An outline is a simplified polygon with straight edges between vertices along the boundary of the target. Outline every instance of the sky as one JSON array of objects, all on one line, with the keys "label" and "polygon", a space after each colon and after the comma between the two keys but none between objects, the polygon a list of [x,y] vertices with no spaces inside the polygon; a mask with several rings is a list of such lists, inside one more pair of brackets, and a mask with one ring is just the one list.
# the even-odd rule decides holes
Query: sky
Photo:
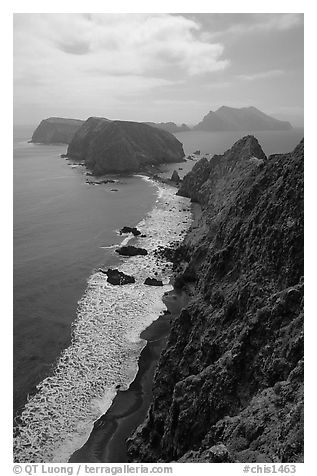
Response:
[{"label": "sky", "polygon": [[83,119],[93,116],[124,120],[185,123],[191,125],[198,123],[210,110],[214,111],[221,106],[241,107],[254,106],[266,113],[283,120],[288,120],[295,126],[303,126],[304,58],[304,14],[288,13],[249,13],[221,14],[209,13],[143,14],[15,13],[14,19],[14,124],[36,124],[42,119],[53,116]]}]

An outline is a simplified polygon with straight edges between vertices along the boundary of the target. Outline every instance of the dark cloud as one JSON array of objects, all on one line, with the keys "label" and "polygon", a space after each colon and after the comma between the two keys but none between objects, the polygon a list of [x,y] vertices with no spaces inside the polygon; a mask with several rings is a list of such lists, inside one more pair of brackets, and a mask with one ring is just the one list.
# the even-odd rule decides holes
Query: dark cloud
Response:
[{"label": "dark cloud", "polygon": [[71,41],[58,41],[55,43],[58,48],[62,51],[69,54],[76,55],[84,55],[90,52],[91,50],[91,46],[89,42],[82,40],[73,40]]}]

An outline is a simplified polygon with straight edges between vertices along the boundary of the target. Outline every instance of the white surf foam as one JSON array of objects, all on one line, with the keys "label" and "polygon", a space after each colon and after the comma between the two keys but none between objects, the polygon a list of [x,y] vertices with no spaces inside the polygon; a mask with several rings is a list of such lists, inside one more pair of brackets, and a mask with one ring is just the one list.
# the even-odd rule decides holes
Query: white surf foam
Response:
[{"label": "white surf foam", "polygon": [[154,275],[168,284],[171,273],[171,264],[158,262],[154,255],[154,251],[159,246],[166,246],[178,239],[191,223],[191,216],[188,199],[176,196],[175,189],[169,186],[153,184],[160,188],[155,208],[136,226],[147,237],[136,239],[137,243],[148,250],[148,255],[125,258],[121,258],[120,270],[135,277],[136,283],[123,286],[113,286],[107,282],[105,275],[97,272],[90,277],[86,291],[79,303],[77,317],[72,327],[72,343],[60,356],[53,375],[47,378],[38,385],[36,394],[29,399],[23,411],[17,435],[14,440],[14,448],[15,460],[19,462],[66,462],[74,451],[80,448],[87,439],[92,429],[94,421],[107,411],[116,393],[116,386],[120,385],[120,389],[127,389],[137,373],[139,356],[146,342],[139,337],[141,332],[155,320],[166,308],[162,300],[163,293],[172,288],[167,284],[162,287],[151,287],[143,284],[146,277]]}]

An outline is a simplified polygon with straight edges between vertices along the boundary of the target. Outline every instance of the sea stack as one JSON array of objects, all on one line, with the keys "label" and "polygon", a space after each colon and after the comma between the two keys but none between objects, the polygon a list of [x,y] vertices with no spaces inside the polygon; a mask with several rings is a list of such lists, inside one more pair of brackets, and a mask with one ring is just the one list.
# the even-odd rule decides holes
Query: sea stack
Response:
[{"label": "sea stack", "polygon": [[179,175],[177,171],[175,170],[174,170],[171,177],[171,181],[172,181],[178,184],[181,180]]},{"label": "sea stack", "polygon": [[125,121],[112,121],[102,118],[90,117],[76,133],[68,147],[67,156],[76,161],[84,161],[86,166],[96,175],[100,175],[108,173],[125,173],[142,171],[149,166],[163,163],[180,162],[184,161],[184,153],[182,145],[172,134],[164,130],[141,123]]}]

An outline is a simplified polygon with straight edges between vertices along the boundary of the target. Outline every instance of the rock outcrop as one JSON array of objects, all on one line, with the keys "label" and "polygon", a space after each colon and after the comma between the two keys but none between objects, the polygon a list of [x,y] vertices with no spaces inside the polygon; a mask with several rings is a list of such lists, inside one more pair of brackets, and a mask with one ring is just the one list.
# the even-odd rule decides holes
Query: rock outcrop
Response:
[{"label": "rock outcrop", "polygon": [[177,171],[175,170],[174,170],[171,177],[171,181],[176,183],[178,184],[181,180],[179,175]]},{"label": "rock outcrop", "polygon": [[101,175],[107,173],[118,173],[143,171],[146,167],[166,162],[182,162],[184,155],[182,144],[169,132],[141,123],[122,121],[112,121],[102,118],[90,117],[77,132],[68,147],[67,156],[72,159],[80,162],[84,161],[86,166],[96,175]]},{"label": "rock outcrop", "polygon": [[124,246],[114,251],[120,255],[125,256],[147,255],[148,253],[146,249],[132,246]]},{"label": "rock outcrop", "polygon": [[182,184],[178,192],[179,195],[191,198],[194,201],[205,204],[210,195],[210,190],[216,187],[217,193],[225,198],[225,194],[223,188],[228,181],[227,178],[230,177],[230,187],[233,178],[236,177],[238,181],[246,168],[253,168],[253,166],[262,164],[267,159],[256,138],[250,135],[239,140],[228,150],[222,155],[214,155],[210,161],[205,157],[199,160],[194,166],[192,170],[183,179]]},{"label": "rock outcrop", "polygon": [[135,236],[141,235],[141,232],[135,227],[125,226],[120,230],[120,234],[126,234],[131,233]]},{"label": "rock outcrop", "polygon": [[201,122],[194,127],[195,130],[214,131],[254,131],[277,130],[288,130],[293,128],[290,123],[286,121],[280,121],[266,114],[254,107],[235,108],[222,106],[215,112],[211,111],[205,116]]},{"label": "rock outcrop", "polygon": [[99,269],[99,271],[108,276],[107,281],[112,284],[115,285],[122,285],[131,284],[135,283],[135,278],[122,272],[117,269],[113,269],[109,268],[108,270]]},{"label": "rock outcrop", "polygon": [[153,386],[153,400],[146,421],[128,441],[129,461],[143,462],[303,462],[303,163],[304,149],[303,140],[291,153],[274,155],[266,158],[256,139],[249,136],[240,140],[222,156],[216,156],[209,161],[202,159],[186,177],[179,192],[199,202],[203,208],[200,221],[190,232],[182,245],[182,255],[186,256],[185,271],[194,280],[178,279],[190,296],[189,303],[172,322],[170,337],[160,359]]},{"label": "rock outcrop", "polygon": [[155,278],[151,278],[150,277],[146,278],[146,279],[144,283],[145,285],[154,286],[163,286],[163,282],[162,281]]},{"label": "rock outcrop", "polygon": [[81,120],[53,117],[42,120],[41,122],[34,132],[32,136],[31,142],[36,143],[51,144],[58,143],[62,143],[69,144],[76,132],[85,122]]}]

